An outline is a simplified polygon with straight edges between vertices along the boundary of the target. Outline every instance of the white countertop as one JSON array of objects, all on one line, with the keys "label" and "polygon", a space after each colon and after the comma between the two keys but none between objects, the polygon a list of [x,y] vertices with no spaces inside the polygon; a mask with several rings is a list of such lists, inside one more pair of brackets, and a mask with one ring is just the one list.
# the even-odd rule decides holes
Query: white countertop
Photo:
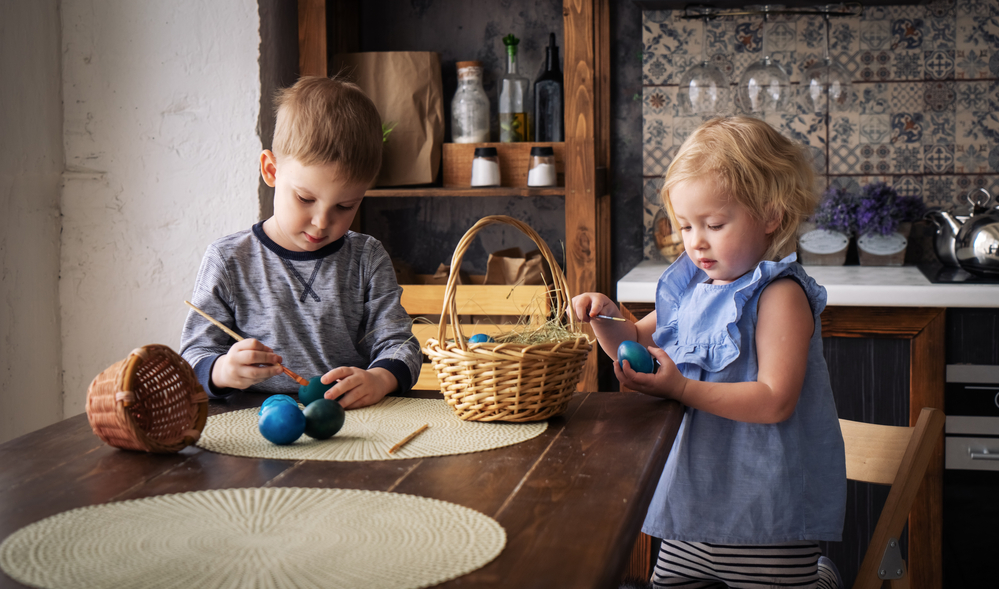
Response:
[{"label": "white countertop", "polygon": [[[932,284],[916,266],[851,266],[803,266],[808,274],[827,289],[827,305],[834,306],[927,307],[999,307],[999,284]],[[617,284],[617,298],[619,302],[654,303],[657,281],[668,265],[647,261],[641,263],[625,275]]]}]

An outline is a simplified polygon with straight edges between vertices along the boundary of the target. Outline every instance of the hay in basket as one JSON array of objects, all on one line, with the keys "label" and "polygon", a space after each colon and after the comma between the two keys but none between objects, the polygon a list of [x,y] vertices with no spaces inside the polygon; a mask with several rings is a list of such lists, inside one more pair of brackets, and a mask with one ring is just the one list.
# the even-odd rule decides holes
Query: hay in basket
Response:
[{"label": "hay in basket", "polygon": [[[453,255],[436,339],[428,339],[423,350],[433,364],[444,398],[459,418],[469,421],[531,422],[547,419],[565,411],[580,378],[593,342],[582,330],[572,314],[566,279],[546,243],[526,224],[507,215],[485,216],[468,230],[457,246]],[[550,336],[546,341],[522,343],[513,338],[496,337],[497,342],[469,344],[461,329],[455,297],[458,275],[463,256],[472,240],[481,229],[492,224],[508,224],[520,230],[535,242],[552,271],[553,283],[550,295],[553,299],[552,318],[546,329]],[[453,341],[446,341],[446,322],[449,318],[455,337]]]},{"label": "hay in basket", "polygon": [[119,448],[159,453],[174,453],[198,440],[207,420],[208,399],[189,364],[168,346],[151,344],[133,350],[128,357],[115,363],[96,376],[88,388],[86,410],[89,422],[95,434],[106,443]]}]

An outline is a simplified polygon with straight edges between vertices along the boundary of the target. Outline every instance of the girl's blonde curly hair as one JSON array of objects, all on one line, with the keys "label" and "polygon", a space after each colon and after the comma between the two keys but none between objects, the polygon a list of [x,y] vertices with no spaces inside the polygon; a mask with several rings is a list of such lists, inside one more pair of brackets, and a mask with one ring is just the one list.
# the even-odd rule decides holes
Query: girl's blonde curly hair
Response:
[{"label": "girl's blonde curly hair", "polygon": [[819,200],[812,163],[804,148],[781,135],[764,121],[752,117],[732,116],[711,119],[700,126],[685,140],[666,172],[660,195],[673,227],[678,227],[670,199],[670,190],[679,183],[711,176],[718,187],[748,209],[756,220],[763,223],[776,218],[780,220],[778,227],[770,236],[771,242],[765,256],[766,260],[777,261],[794,251],[797,226],[811,215]]}]

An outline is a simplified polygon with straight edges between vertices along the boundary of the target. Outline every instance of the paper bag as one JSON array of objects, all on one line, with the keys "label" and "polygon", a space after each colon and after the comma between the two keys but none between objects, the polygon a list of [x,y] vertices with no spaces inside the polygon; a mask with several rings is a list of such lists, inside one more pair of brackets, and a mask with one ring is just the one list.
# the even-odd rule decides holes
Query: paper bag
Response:
[{"label": "paper bag", "polygon": [[545,263],[540,251],[534,250],[525,255],[518,247],[494,252],[487,258],[487,269],[484,284],[507,285],[531,285],[552,284],[550,270]]},{"label": "paper bag", "polygon": [[432,52],[363,52],[335,55],[336,71],[358,84],[374,103],[381,117],[383,128],[387,133],[383,151],[382,166],[374,186],[392,186],[426,184],[434,183],[440,166],[444,131],[443,91],[441,77],[440,54]]}]

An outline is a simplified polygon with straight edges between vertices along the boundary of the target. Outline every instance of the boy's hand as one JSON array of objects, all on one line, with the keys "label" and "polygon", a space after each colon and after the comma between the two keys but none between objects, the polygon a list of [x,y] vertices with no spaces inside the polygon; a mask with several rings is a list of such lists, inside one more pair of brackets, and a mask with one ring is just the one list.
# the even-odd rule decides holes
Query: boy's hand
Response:
[{"label": "boy's hand", "polygon": [[383,368],[374,368],[367,370],[356,367],[343,366],[331,370],[322,376],[321,380],[322,384],[330,384],[339,381],[325,393],[325,399],[338,400],[345,409],[354,409],[369,406],[376,403],[398,387],[398,382],[391,372]]},{"label": "boy's hand", "polygon": [[213,385],[219,388],[229,388],[244,389],[282,373],[281,363],[282,359],[267,346],[252,338],[248,338],[234,344],[227,353],[217,359],[212,369],[211,380]]},{"label": "boy's hand", "polygon": [[620,309],[604,294],[591,292],[581,294],[574,297],[571,302],[573,309],[580,320],[586,323],[598,315],[606,315],[614,317],[621,317]]},{"label": "boy's hand", "polygon": [[655,346],[649,346],[647,349],[659,365],[655,373],[641,373],[633,370],[627,360],[622,363],[617,361],[613,363],[615,374],[619,381],[621,386],[633,391],[653,396],[677,400],[682,403],[683,392],[687,380],[680,372],[672,360],[665,351]]}]

